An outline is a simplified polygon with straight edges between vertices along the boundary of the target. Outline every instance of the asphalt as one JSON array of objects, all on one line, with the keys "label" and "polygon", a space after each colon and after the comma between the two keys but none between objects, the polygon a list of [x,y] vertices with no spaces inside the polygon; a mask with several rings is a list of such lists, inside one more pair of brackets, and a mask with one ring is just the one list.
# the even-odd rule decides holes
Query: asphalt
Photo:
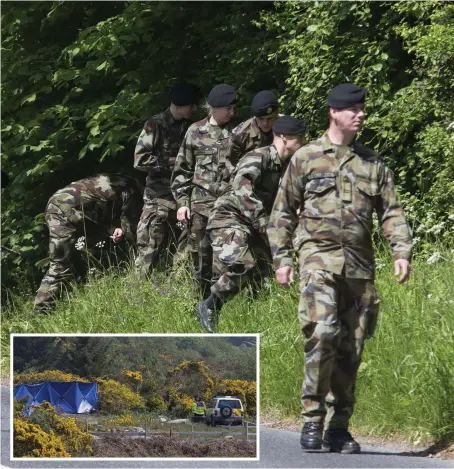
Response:
[{"label": "asphalt", "polygon": [[299,433],[284,430],[272,429],[264,427],[260,427],[260,461],[216,460],[211,459],[203,460],[148,460],[143,458],[132,460],[63,460],[55,461],[29,460],[31,459],[10,461],[10,397],[9,388],[1,387],[1,461],[2,467],[23,468],[194,468],[341,468],[453,468],[453,461],[445,461],[432,458],[426,458],[406,455],[390,447],[377,447],[363,446],[361,453],[356,455],[344,455],[332,453],[304,452],[299,447]]}]

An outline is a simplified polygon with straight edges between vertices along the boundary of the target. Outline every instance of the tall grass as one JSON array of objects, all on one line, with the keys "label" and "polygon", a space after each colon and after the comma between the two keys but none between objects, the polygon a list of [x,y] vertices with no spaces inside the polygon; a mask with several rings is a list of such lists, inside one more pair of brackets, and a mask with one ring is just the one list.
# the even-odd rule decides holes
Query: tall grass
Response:
[{"label": "tall grass", "polygon": [[[385,266],[378,271],[377,284],[381,300],[380,318],[375,337],[367,341],[363,363],[360,369],[357,392],[357,403],[353,424],[358,431],[386,435],[398,433],[412,439],[454,439],[454,252],[444,249],[439,261],[431,265],[421,258],[413,263],[412,277],[406,285],[400,287],[394,279],[391,257],[384,253],[377,263]],[[193,290],[190,278],[183,269],[167,274],[155,273],[152,282],[140,281],[130,272],[122,273],[112,268],[107,273],[91,275],[86,286],[79,286],[60,303],[53,314],[36,316],[32,314],[33,298],[13,297],[12,305],[4,314],[2,328],[3,365],[7,363],[9,348],[8,332],[42,333],[47,332],[177,333],[201,332],[195,311],[198,299]],[[247,290],[223,307],[217,331],[227,333],[261,333],[261,411],[274,412],[279,416],[297,416],[300,412],[300,398],[303,375],[304,356],[297,316],[298,291],[296,283],[288,292],[272,281],[254,300]]]}]

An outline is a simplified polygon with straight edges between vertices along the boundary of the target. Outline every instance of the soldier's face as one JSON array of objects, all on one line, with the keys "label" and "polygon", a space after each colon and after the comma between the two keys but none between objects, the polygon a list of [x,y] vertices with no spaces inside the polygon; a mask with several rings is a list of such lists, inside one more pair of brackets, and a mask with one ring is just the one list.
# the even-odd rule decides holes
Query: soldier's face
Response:
[{"label": "soldier's face", "polygon": [[181,117],[182,118],[187,119],[191,117],[193,113],[197,110],[197,105],[195,104],[189,104],[191,105],[182,106],[178,106],[178,113]]},{"label": "soldier's face", "polygon": [[297,150],[307,143],[307,140],[304,134],[298,134],[296,135],[283,135],[282,137],[284,144],[286,150],[284,156],[283,154],[285,160],[289,159]]},{"label": "soldier's face", "polygon": [[260,117],[255,117],[257,124],[261,131],[265,133],[271,132],[272,128],[272,127],[278,116],[278,111],[274,112],[268,116]]},{"label": "soldier's face", "polygon": [[335,124],[341,131],[352,132],[357,132],[361,130],[363,126],[365,118],[365,107],[363,103],[359,104],[356,104],[347,108],[339,109],[331,108],[331,116]]},{"label": "soldier's face", "polygon": [[221,107],[216,107],[212,108],[212,115],[214,119],[218,124],[222,125],[227,123],[233,118],[235,110],[235,105],[229,105],[231,106]]}]

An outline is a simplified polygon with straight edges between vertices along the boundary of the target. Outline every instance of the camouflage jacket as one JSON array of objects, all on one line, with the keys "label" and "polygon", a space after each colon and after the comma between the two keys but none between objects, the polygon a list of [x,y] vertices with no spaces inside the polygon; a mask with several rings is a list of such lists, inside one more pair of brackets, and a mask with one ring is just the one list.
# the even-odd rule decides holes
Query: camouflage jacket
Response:
[{"label": "camouflage jacket", "polygon": [[146,183],[146,188],[144,194],[144,202],[148,204],[157,199],[158,203],[169,207],[175,209],[175,204],[170,187],[171,174],[174,166],[175,159],[186,132],[189,126],[189,122],[185,119],[178,121],[174,119],[169,108],[167,110],[152,117],[145,125],[140,135],[135,149],[134,160],[134,168],[139,170],[148,172]]},{"label": "camouflage jacket", "polygon": [[228,125],[223,127],[210,125],[208,117],[191,125],[188,130],[179,151],[172,176],[171,188],[178,208],[185,206],[190,207],[193,212],[208,216],[214,202],[225,190],[236,162],[230,159],[230,135],[231,131]]},{"label": "camouflage jacket", "polygon": [[374,261],[372,241],[373,213],[375,209],[381,224],[381,228],[392,248],[395,259],[410,259],[412,244],[410,229],[406,221],[403,209],[397,198],[392,172],[385,166],[378,154],[356,141],[349,147],[341,158],[339,154],[339,146],[333,145],[326,134],[303,147],[295,153],[284,176],[276,197],[267,231],[272,251],[275,268],[292,265],[292,235],[295,234],[294,249],[299,250],[300,264],[303,270],[320,269],[343,275],[349,278],[374,279]]},{"label": "camouflage jacket", "polygon": [[234,178],[232,182],[232,190],[221,197],[217,200],[211,213],[207,229],[228,228],[226,227],[241,229],[250,233],[253,230],[265,233],[269,215],[271,211],[281,178],[287,165],[281,162],[279,155],[275,146],[271,145],[250,151],[241,159],[236,168]]},{"label": "camouflage jacket", "polygon": [[141,195],[133,179],[114,174],[100,174],[96,176],[76,181],[59,190],[50,198],[46,207],[46,213],[55,212],[56,207],[59,213],[75,226],[83,224],[87,230],[94,230],[111,236],[115,228],[124,227],[125,222],[128,226],[137,224],[140,213],[141,203]]},{"label": "camouflage jacket", "polygon": [[232,159],[238,161],[243,156],[254,149],[271,145],[273,141],[273,132],[265,133],[258,127],[255,116],[253,117],[244,122],[243,122],[233,129],[231,139],[231,148],[230,150]]}]

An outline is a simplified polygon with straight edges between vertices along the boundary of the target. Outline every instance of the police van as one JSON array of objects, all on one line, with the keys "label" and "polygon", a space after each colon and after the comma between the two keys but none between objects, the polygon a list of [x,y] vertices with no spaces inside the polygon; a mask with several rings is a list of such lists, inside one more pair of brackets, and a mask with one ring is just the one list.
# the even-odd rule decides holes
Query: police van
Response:
[{"label": "police van", "polygon": [[216,395],[207,407],[205,417],[206,424],[214,426],[218,424],[223,425],[242,425],[244,417],[244,410],[242,402],[237,396],[220,395]]}]

